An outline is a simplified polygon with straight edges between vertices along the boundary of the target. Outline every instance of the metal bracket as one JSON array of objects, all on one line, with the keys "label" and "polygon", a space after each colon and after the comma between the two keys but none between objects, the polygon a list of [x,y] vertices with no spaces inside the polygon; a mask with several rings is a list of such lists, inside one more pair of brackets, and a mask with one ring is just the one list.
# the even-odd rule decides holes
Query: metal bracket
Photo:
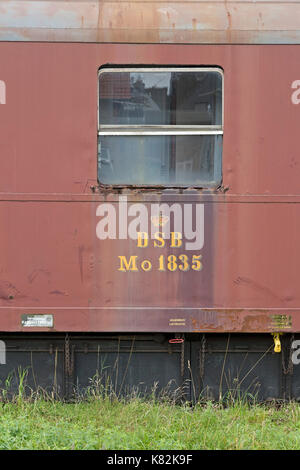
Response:
[{"label": "metal bracket", "polygon": [[274,352],[276,353],[280,353],[281,351],[281,346],[280,335],[283,333],[272,333],[272,334],[274,341]]}]

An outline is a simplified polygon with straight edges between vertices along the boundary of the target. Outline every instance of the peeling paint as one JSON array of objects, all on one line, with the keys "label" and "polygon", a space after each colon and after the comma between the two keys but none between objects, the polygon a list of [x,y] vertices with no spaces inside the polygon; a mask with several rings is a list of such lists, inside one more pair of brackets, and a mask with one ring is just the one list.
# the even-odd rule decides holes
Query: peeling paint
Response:
[{"label": "peeling paint", "polygon": [[254,2],[229,0],[217,1],[197,1],[183,2],[167,0],[147,1],[124,1],[120,2],[96,0],[74,1],[64,0],[58,1],[30,0],[1,0],[0,5],[0,41],[44,41],[87,42],[189,43],[251,43],[256,44],[279,43],[300,43],[299,19],[300,15],[300,2],[270,1],[266,2],[258,0]]}]

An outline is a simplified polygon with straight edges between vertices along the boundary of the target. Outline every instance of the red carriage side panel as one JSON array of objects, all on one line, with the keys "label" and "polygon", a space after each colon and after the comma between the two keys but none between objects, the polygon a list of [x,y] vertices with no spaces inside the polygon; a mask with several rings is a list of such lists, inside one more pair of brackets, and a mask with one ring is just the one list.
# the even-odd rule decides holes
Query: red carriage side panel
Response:
[{"label": "red carriage side panel", "polygon": [[[297,237],[300,228],[298,132],[300,108],[292,102],[293,82],[299,78],[299,46],[120,45],[25,43],[1,43],[0,48],[0,79],[6,84],[6,104],[0,105],[0,247],[0,330],[5,331],[29,331],[22,323],[23,315],[46,314],[54,319],[48,331],[160,331],[265,332],[274,330],[295,331],[300,330],[298,269],[300,258]],[[147,207],[154,203],[204,204],[204,247],[188,254],[191,266],[193,255],[202,255],[202,270],[159,270],[159,257],[185,253],[184,248],[156,247],[138,248],[136,240],[99,240],[96,234],[98,205],[109,202],[119,211],[119,193],[97,190],[97,106],[98,68],[104,64],[145,65],[162,65],[218,66],[224,70],[224,96],[223,183],[218,190],[174,193],[125,190],[129,204],[142,203]],[[120,270],[120,256],[137,256],[138,270]],[[144,271],[139,264],[145,259],[152,261],[152,270]]]}]

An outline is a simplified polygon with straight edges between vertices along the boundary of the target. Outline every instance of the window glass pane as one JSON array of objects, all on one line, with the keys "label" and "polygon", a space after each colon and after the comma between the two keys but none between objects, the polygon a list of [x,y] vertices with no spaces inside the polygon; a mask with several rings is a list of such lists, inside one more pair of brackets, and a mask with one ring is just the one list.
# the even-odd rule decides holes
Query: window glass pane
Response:
[{"label": "window glass pane", "polygon": [[99,76],[99,123],[109,125],[222,125],[222,75],[216,71],[184,71],[176,72],[159,70],[146,72],[101,72]]},{"label": "window glass pane", "polygon": [[162,136],[98,136],[98,178],[100,182],[105,184],[140,185],[161,185],[206,186],[215,185],[221,181],[221,166],[222,136],[212,135],[193,135],[175,136],[166,135]]}]

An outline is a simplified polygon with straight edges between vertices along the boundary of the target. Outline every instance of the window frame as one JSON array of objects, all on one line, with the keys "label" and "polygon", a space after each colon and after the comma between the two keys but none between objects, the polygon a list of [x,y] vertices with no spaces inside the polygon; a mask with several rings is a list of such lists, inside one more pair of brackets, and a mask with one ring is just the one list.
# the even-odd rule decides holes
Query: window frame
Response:
[{"label": "window frame", "polygon": [[[218,135],[223,136],[224,132],[224,71],[221,67],[215,66],[210,67],[208,66],[152,66],[110,66],[101,66],[98,71],[98,87],[97,120],[97,139],[101,136],[156,136],[199,135]],[[159,72],[216,72],[221,75],[222,83],[222,91],[221,104],[222,108],[221,115],[221,125],[168,125],[134,124],[130,125],[118,124],[113,125],[105,124],[100,124],[100,74],[107,73],[113,73],[132,72],[136,73]],[[222,154],[221,157],[221,174],[220,181],[215,181],[204,183],[200,185],[186,184],[137,184],[128,184],[124,183],[116,184],[102,183],[99,177],[98,170],[98,162],[97,165],[97,179],[100,185],[107,187],[140,187],[145,188],[158,187],[182,189],[186,187],[205,188],[214,188],[218,186],[222,183]]]}]

